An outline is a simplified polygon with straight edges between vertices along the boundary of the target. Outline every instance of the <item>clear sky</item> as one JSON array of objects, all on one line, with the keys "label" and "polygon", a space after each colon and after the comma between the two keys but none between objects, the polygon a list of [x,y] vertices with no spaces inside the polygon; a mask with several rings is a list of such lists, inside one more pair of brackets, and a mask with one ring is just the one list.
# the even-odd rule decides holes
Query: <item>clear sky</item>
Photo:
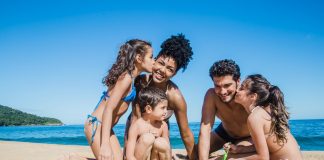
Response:
[{"label": "clear sky", "polygon": [[[285,95],[287,105],[291,114],[291,119],[313,119],[324,118],[323,90],[324,66],[324,2],[319,0],[283,1],[276,0],[270,1],[193,1],[189,0],[173,1],[169,0],[157,1],[122,1],[118,2],[79,0],[51,0],[47,1],[37,0],[28,1],[20,0],[1,0],[0,8],[0,104],[12,107],[33,114],[58,118],[67,124],[83,124],[87,114],[92,112],[102,93],[106,89],[101,82],[107,71],[115,60],[119,46],[127,40],[133,38],[139,38],[152,42],[154,49],[154,55],[158,54],[160,44],[172,34],[184,33],[191,42],[194,53],[193,59],[185,72],[179,72],[173,79],[183,93],[188,105],[188,116],[190,122],[199,122],[201,117],[201,109],[204,95],[207,89],[214,86],[208,75],[209,68],[215,61],[226,58],[235,60],[241,68],[243,80],[248,74],[260,73],[267,77],[269,81],[281,88]],[[126,115],[121,118],[120,123],[125,123]]]}]

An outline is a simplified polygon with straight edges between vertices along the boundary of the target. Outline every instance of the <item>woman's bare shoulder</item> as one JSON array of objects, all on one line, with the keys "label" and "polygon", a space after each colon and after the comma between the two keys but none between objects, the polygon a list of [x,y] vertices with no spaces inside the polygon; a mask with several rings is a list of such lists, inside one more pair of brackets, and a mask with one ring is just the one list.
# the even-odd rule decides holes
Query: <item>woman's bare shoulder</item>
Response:
[{"label": "woman's bare shoulder", "polygon": [[171,81],[168,82],[167,91],[167,93],[170,97],[172,101],[172,99],[176,100],[180,100],[178,99],[183,97],[181,92],[177,85],[173,82]]},{"label": "woman's bare shoulder", "polygon": [[268,114],[263,108],[259,107],[258,107],[254,109],[252,113],[248,116],[248,123],[252,124],[256,123],[261,125],[261,124],[263,125],[269,121],[270,120],[271,120],[270,114],[269,116]]}]

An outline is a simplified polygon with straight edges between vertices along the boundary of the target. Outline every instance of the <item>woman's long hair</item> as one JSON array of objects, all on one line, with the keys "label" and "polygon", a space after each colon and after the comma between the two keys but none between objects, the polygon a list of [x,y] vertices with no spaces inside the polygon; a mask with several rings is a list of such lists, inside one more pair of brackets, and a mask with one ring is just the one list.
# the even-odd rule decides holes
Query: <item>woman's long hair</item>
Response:
[{"label": "woman's long hair", "polygon": [[247,87],[250,93],[256,93],[257,95],[256,106],[265,107],[269,106],[270,107],[271,123],[270,134],[275,134],[277,139],[277,143],[281,145],[287,142],[286,133],[288,131],[289,127],[288,121],[289,119],[289,114],[286,109],[287,109],[284,103],[284,96],[279,87],[270,84],[266,78],[259,74],[254,74],[256,75],[251,75],[247,77],[246,81],[247,85]]},{"label": "woman's long hair", "polygon": [[126,71],[130,74],[131,74],[135,67],[135,63],[134,65],[136,55],[139,54],[144,58],[144,57],[147,52],[150,47],[151,49],[151,44],[148,42],[141,40],[137,39],[133,39],[128,41],[120,47],[117,58],[116,62],[114,63],[108,72],[108,75],[104,77],[102,83],[109,87],[110,87],[114,86],[119,76]]}]

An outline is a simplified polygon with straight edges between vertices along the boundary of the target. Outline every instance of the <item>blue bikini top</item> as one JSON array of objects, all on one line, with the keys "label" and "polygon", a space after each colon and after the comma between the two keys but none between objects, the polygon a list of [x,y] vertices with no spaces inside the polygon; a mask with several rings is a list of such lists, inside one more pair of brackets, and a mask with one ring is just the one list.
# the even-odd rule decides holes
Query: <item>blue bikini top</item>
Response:
[{"label": "blue bikini top", "polygon": [[[133,83],[132,84],[132,88],[130,93],[126,96],[121,99],[125,102],[132,102],[136,97],[136,89]],[[102,93],[104,94],[102,95],[105,95],[105,97],[109,98],[109,94],[108,96],[107,91],[106,91]]]},{"label": "blue bikini top", "polygon": [[[123,100],[123,101],[128,103],[133,101],[136,97],[136,86],[135,88],[134,83],[132,83],[132,88],[129,94],[121,99]],[[109,98],[108,92],[106,91],[104,91],[99,101],[94,110],[96,110],[103,99]]]}]

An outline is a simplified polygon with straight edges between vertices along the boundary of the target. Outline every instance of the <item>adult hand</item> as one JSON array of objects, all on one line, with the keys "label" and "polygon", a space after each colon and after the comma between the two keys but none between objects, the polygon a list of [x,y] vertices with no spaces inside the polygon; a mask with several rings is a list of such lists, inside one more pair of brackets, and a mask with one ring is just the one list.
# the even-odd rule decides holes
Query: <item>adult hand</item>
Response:
[{"label": "adult hand", "polygon": [[224,147],[224,149],[230,153],[236,154],[239,153],[238,147],[239,149],[239,147],[234,144],[233,144],[229,142],[227,143],[225,143],[223,147]]},{"label": "adult hand", "polygon": [[112,150],[110,144],[106,145],[102,145],[99,152],[99,156],[98,160],[113,160],[113,155]]}]

